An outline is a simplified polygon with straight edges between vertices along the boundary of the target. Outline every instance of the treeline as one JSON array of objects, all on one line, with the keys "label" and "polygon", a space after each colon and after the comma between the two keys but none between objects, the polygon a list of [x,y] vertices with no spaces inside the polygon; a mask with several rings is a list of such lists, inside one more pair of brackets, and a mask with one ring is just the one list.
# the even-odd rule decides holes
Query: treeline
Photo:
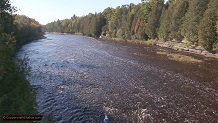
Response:
[{"label": "treeline", "polygon": [[[0,3],[0,115],[29,115],[35,113],[34,108],[35,104],[35,100],[33,92],[28,82],[25,78],[24,70],[23,72],[14,62],[13,57],[17,49],[24,43],[32,39],[38,38],[42,36],[42,33],[40,28],[40,24],[36,21],[25,16],[11,15],[16,11],[15,7],[12,7],[9,0],[1,0]],[[0,119],[0,123],[1,121],[3,119]]]},{"label": "treeline", "polygon": [[24,15],[14,15],[14,24],[16,28],[15,29],[15,36],[17,44],[18,45],[20,46],[21,45],[28,42],[29,41],[31,41],[35,39],[42,38],[43,34],[41,27],[42,27],[40,23],[34,19],[28,17]]},{"label": "treeline", "polygon": [[165,4],[163,0],[147,0],[143,2],[136,5],[135,4],[125,5],[119,6],[115,8],[107,8],[102,12],[93,14],[91,13],[85,16],[79,17],[74,15],[71,19],[59,20],[45,25],[44,30],[48,32],[75,33],[80,33],[84,35],[92,36],[97,37],[101,35],[105,36],[109,38],[120,38],[130,40],[145,40],[154,39],[164,41],[186,41],[190,45],[199,45],[209,51],[218,51],[218,4],[217,0],[168,0]]}]

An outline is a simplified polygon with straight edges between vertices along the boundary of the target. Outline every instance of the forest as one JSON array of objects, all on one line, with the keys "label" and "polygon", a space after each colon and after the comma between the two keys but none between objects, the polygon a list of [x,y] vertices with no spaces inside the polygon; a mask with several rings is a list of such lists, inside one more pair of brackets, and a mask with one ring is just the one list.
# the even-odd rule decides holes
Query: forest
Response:
[{"label": "forest", "polygon": [[[35,39],[42,38],[43,34],[41,29],[41,25],[35,20],[30,18],[23,15],[16,15],[12,14],[16,11],[16,8],[12,6],[9,0],[1,0],[0,3],[0,114],[8,115],[29,114],[35,114],[34,105],[35,107],[35,100],[33,92],[28,82],[25,77],[25,71],[16,64],[14,60],[14,56],[17,50],[24,44]],[[1,117],[0,123],[2,119]],[[22,62],[25,63],[25,61]]]},{"label": "forest", "polygon": [[43,28],[44,31],[49,32],[72,33],[95,37],[103,36],[106,38],[118,38],[126,40],[142,40],[146,41],[152,39],[159,41],[174,41],[179,42],[183,41],[190,45],[200,46],[209,51],[218,52],[218,4],[217,0],[168,0],[165,4],[163,0],[146,0],[136,5],[132,4],[119,6],[115,8],[106,8],[103,12],[97,13],[89,13],[88,15],[80,17],[74,15],[69,19],[59,20],[46,24]]}]

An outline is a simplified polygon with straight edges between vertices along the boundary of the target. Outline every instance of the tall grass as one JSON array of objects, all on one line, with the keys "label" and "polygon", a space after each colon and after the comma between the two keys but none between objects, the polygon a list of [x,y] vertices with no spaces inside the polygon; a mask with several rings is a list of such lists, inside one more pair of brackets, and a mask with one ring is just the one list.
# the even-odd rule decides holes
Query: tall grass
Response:
[{"label": "tall grass", "polygon": [[177,54],[173,53],[175,54],[171,54],[164,52],[158,52],[160,51],[156,52],[156,54],[161,55],[165,55],[170,59],[177,61],[186,62],[190,62],[194,63],[198,62],[202,62],[202,60],[197,59],[190,56],[188,56],[180,54]]}]

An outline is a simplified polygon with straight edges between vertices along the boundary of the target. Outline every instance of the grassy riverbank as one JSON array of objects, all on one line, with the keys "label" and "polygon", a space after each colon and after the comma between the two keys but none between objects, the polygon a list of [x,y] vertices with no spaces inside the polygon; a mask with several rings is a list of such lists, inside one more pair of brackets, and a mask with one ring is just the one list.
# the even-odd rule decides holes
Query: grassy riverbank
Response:
[{"label": "grassy riverbank", "polygon": [[170,59],[177,61],[186,62],[190,62],[194,63],[198,62],[202,62],[202,60],[197,59],[190,56],[182,55],[183,54],[178,54],[172,53],[174,54],[169,54],[165,52],[156,52],[156,54],[161,55],[165,55],[166,56]]}]

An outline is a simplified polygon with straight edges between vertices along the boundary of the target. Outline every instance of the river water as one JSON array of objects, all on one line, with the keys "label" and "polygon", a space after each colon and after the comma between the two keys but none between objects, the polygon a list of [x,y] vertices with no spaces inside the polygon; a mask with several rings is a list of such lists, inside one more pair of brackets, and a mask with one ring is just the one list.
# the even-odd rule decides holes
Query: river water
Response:
[{"label": "river water", "polygon": [[37,40],[23,46],[17,54],[17,59],[29,58],[28,64],[31,68],[31,72],[27,77],[36,92],[36,98],[37,104],[36,108],[39,113],[44,116],[42,122],[46,122],[46,116],[50,114],[54,116],[54,121],[58,123],[165,123],[175,123],[179,122],[184,123],[218,123],[218,61],[213,59],[198,56],[193,54],[188,54],[204,61],[201,63],[188,63],[180,62],[169,59],[165,56],[161,55],[156,55],[155,51],[162,51],[171,53],[175,51],[169,49],[152,46],[143,46],[124,43],[120,43],[108,41],[102,41],[91,38],[75,35],[64,35],[46,34],[47,39]]}]

